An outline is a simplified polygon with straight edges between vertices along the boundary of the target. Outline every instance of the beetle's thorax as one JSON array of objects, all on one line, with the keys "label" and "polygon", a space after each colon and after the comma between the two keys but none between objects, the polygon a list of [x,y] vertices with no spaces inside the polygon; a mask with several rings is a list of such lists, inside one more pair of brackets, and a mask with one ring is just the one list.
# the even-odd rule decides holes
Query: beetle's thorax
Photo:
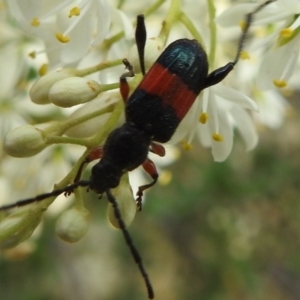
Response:
[{"label": "beetle's thorax", "polygon": [[92,169],[91,184],[90,188],[96,192],[101,194],[105,192],[107,189],[114,188],[119,184],[121,176],[126,172],[134,169],[141,165],[147,159],[151,138],[149,134],[136,128],[133,124],[126,123],[110,133],[103,148],[103,154],[102,158]]}]

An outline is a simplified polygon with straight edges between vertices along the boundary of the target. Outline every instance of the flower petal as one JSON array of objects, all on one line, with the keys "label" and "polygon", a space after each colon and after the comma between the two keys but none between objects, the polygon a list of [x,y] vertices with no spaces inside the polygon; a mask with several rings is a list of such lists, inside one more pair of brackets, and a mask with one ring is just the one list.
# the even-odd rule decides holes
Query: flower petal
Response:
[{"label": "flower petal", "polygon": [[134,29],[132,23],[125,13],[120,10],[116,9],[112,9],[113,13],[112,14],[112,23],[115,24],[119,25],[122,30],[124,30],[125,38],[128,39],[133,39],[134,37]]},{"label": "flower petal", "polygon": [[234,119],[234,122],[244,141],[245,141],[247,151],[252,149],[257,145],[258,141],[258,135],[254,126],[253,121],[249,114],[242,108],[237,106],[234,106],[231,111],[231,113]]},{"label": "flower petal", "polygon": [[80,59],[87,51],[91,43],[92,39],[93,27],[93,22],[89,19],[91,18],[90,11],[86,11],[80,18],[76,24],[73,28],[69,33],[70,40],[68,43],[64,44],[61,53],[61,61],[65,63],[71,63],[76,61]]},{"label": "flower petal", "polygon": [[101,43],[103,41],[107,34],[109,30],[111,22],[111,13],[109,5],[107,0],[94,0],[96,5],[95,10],[96,14],[97,26],[96,33],[96,37],[94,40],[93,45],[97,45]]},{"label": "flower petal", "polygon": [[218,141],[212,140],[212,154],[215,161],[220,162],[226,160],[230,153],[232,149],[233,143],[233,131],[232,126],[229,121],[227,114],[220,112],[218,113],[219,125],[219,134],[223,137],[223,141]]},{"label": "flower petal", "polygon": [[213,90],[216,95],[228,101],[243,107],[253,110],[258,111],[258,107],[255,101],[254,101],[249,97],[234,89],[227,86],[222,85],[224,84],[220,84],[211,88],[213,89]]},{"label": "flower petal", "polygon": [[279,93],[275,90],[269,90],[261,93],[260,96],[262,96],[258,99],[259,109],[259,114],[255,115],[260,122],[267,126],[271,128],[276,129],[280,127],[284,121],[286,111],[290,106],[286,99]]},{"label": "flower petal", "polygon": [[243,4],[238,4],[233,6],[226,10],[222,13],[216,18],[216,22],[220,25],[224,27],[234,26],[238,25],[241,20],[244,20],[246,14],[254,10],[257,6],[257,4],[249,3],[241,3]]},{"label": "flower petal", "polygon": [[274,88],[273,80],[282,80],[287,81],[291,76],[295,69],[297,60],[299,55],[299,51],[300,35],[299,35],[288,43],[274,50],[269,51],[266,55],[260,67],[260,68],[257,80],[258,87],[263,90],[268,89]]}]

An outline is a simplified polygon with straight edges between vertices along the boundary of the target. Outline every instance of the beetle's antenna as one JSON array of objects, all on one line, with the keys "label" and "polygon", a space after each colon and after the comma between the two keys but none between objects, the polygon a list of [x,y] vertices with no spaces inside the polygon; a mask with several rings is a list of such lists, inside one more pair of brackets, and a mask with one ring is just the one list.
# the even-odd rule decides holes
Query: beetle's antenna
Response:
[{"label": "beetle's antenna", "polygon": [[255,10],[250,13],[246,15],[245,22],[245,24],[243,28],[243,32],[240,38],[238,45],[237,53],[235,58],[233,62],[233,66],[234,65],[238,62],[239,59],[245,43],[249,29],[250,28],[254,18],[255,14],[256,14],[266,6],[277,0],[269,0],[264,3],[258,6]]},{"label": "beetle's antenna", "polygon": [[35,197],[30,198],[18,201],[14,203],[5,205],[1,207],[0,206],[0,211],[7,210],[27,205],[35,202],[39,202],[48,198],[60,195],[61,193],[71,194],[76,188],[81,187],[89,186],[91,182],[90,180],[86,181],[85,180],[81,180],[67,186],[63,188],[54,190],[51,192],[43,194],[38,195]]},{"label": "beetle's antenna", "polygon": [[112,204],[114,211],[115,216],[119,224],[120,229],[121,229],[128,247],[129,247],[133,257],[138,266],[146,285],[149,299],[153,299],[154,297],[154,292],[148,275],[144,267],[141,256],[136,248],[133,243],[133,241],[127,229],[123,220],[117,203],[114,197],[109,189],[106,192],[109,202]]},{"label": "beetle's antenna", "polygon": [[135,39],[136,41],[139,58],[140,63],[140,67],[143,75],[145,75],[145,66],[144,53],[147,35],[144,18],[144,15],[138,15],[137,18],[137,23],[135,35]]}]

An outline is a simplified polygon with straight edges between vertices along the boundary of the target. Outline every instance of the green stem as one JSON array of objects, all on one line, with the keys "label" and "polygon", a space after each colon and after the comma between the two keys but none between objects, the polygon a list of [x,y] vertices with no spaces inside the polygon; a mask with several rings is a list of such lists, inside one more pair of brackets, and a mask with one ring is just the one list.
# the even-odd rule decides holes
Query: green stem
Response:
[{"label": "green stem", "polygon": [[116,104],[115,103],[106,107],[76,118],[72,119],[68,119],[65,121],[59,123],[55,122],[52,126],[50,126],[45,130],[44,131],[46,135],[56,135],[60,136],[61,135],[67,130],[86,121],[104,114],[112,112]]},{"label": "green stem", "polygon": [[144,12],[144,16],[146,17],[150,15],[156,11],[166,0],[157,0],[155,3]]},{"label": "green stem", "polygon": [[[107,137],[110,132],[115,128],[120,117],[123,111],[124,106],[123,101],[118,101],[115,106],[113,111],[100,132],[93,137],[87,140],[87,148],[79,159],[72,168],[70,172],[65,176],[65,178],[55,185],[55,189],[60,189],[66,186],[72,182],[76,176],[79,169],[81,165],[89,154],[91,149],[97,146],[102,144]],[[50,198],[53,199],[46,202],[48,206],[52,203],[54,199]]]},{"label": "green stem", "polygon": [[74,191],[75,199],[75,205],[73,205],[80,209],[81,208],[85,207],[84,206],[84,203],[82,195],[82,193],[81,189],[77,189]]},{"label": "green stem", "polygon": [[117,83],[105,84],[101,85],[100,93],[99,94],[106,91],[110,90],[117,89],[119,88],[120,84],[118,81]]},{"label": "green stem", "polygon": [[[121,107],[120,101],[100,110],[83,116],[75,119],[68,120],[62,124],[59,125],[55,124],[56,132],[57,135],[53,136],[48,134],[47,139],[47,145],[54,144],[64,143],[67,144],[74,144],[84,146],[90,148],[102,143],[104,139],[109,133],[116,125],[119,118],[121,114],[120,107],[123,109],[123,103]],[[60,135],[64,133],[68,129],[72,127],[88,120],[92,118],[112,111],[111,115],[108,120],[104,127],[104,129],[100,131],[100,133],[91,138],[85,139],[76,138],[68,137],[61,137]],[[48,133],[50,132],[49,128],[44,132]],[[117,112],[115,111],[118,107]]]},{"label": "green stem", "polygon": [[210,68],[214,68],[215,55],[216,51],[217,37],[216,39],[217,34],[217,30],[215,22],[216,8],[215,10],[214,1],[212,0],[207,0],[208,8],[209,20],[210,38],[210,49],[208,57],[209,63]]},{"label": "green stem", "polygon": [[173,24],[178,18],[181,12],[180,9],[180,0],[172,0],[170,8],[164,21],[163,22],[161,30],[159,34],[159,38],[166,44],[171,28]]},{"label": "green stem", "polygon": [[70,137],[54,136],[48,136],[47,139],[47,143],[48,145],[53,144],[72,144],[84,146],[88,147],[88,144],[85,139],[75,138]]},{"label": "green stem", "polygon": [[124,108],[124,102],[120,100],[116,103],[113,111],[110,115],[105,125],[101,131],[91,138],[88,139],[89,143],[89,148],[93,148],[96,146],[103,144],[104,140],[106,139],[108,135],[116,126],[120,117],[123,112]]},{"label": "green stem", "polygon": [[124,37],[124,31],[122,31],[118,33],[103,41],[102,46],[105,49],[110,49],[110,48],[114,43],[118,41],[122,38]]},{"label": "green stem", "polygon": [[[122,31],[120,32],[105,40],[104,39],[103,46],[105,49],[109,49],[112,45],[113,44],[119,40],[124,37],[124,31]],[[166,0],[157,0],[155,3],[144,12],[145,17],[149,16],[151,14],[157,10]],[[133,24],[134,27],[136,25],[136,21],[134,21]]]},{"label": "green stem", "polygon": [[123,64],[122,59],[117,59],[107,62],[103,62],[94,66],[85,69],[79,70],[77,70],[76,75],[81,77],[89,75],[102,70],[113,67],[119,65]]},{"label": "green stem", "polygon": [[125,0],[119,0],[117,7],[119,9],[121,9],[123,5],[125,2]]},{"label": "green stem", "polygon": [[182,23],[188,30],[194,38],[198,40],[203,46],[204,44],[203,40],[200,34],[196,28],[193,23],[184,12],[181,12],[179,19]]}]

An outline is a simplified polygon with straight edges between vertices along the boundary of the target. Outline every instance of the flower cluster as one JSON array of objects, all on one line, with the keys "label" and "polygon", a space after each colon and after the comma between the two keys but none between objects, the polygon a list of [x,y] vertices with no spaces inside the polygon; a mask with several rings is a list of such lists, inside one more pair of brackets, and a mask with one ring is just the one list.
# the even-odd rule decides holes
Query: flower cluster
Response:
[{"label": "flower cluster", "polygon": [[[30,42],[14,27],[9,27],[7,38],[12,41],[9,47],[0,49],[0,62],[10,67],[0,67],[7,88],[1,89],[0,105],[4,107],[6,99],[10,98],[9,121],[1,119],[2,138],[5,134],[4,149],[10,156],[23,158],[24,166],[18,163],[13,167],[12,159],[5,158],[4,166],[6,174],[11,174],[14,189],[21,191],[22,197],[45,192],[57,179],[57,164],[67,174],[56,186],[57,190],[73,182],[80,166],[91,150],[104,142],[110,132],[123,121],[123,104],[119,91],[119,75],[125,72],[122,62],[125,55],[134,67],[136,75],[129,83],[132,92],[142,79],[134,38],[135,16],[143,11],[147,20],[148,37],[145,50],[145,64],[147,70],[153,64],[166,45],[176,39],[185,37],[199,39],[208,53],[210,72],[234,59],[238,41],[228,56],[223,53],[216,55],[217,51],[224,50],[219,44],[231,42],[229,37],[217,35],[215,8],[212,0],[197,4],[193,1],[172,0],[168,1],[158,0],[151,4],[123,1],[93,0],[35,1],[9,0],[7,6],[10,14],[26,34],[30,36]],[[239,63],[231,75],[218,85],[205,89],[197,99],[172,138],[165,158],[152,159],[163,165],[172,162],[177,155],[174,145],[181,144],[187,150],[196,137],[203,146],[211,148],[214,161],[224,161],[232,151],[235,128],[239,132],[246,145],[247,150],[254,149],[258,139],[252,112],[258,112],[260,105],[248,96],[260,94],[259,98],[277,98],[284,103],[278,92],[258,90],[286,86],[295,68],[298,55],[299,27],[298,13],[300,0],[290,0],[291,6],[279,0],[268,5],[255,15],[254,24],[265,30],[264,41],[253,45],[251,49],[263,50],[269,48],[261,63],[251,67],[244,63]],[[27,238],[38,224],[41,216],[54,199],[37,204],[25,213],[13,215],[5,221],[0,229],[0,242],[6,246],[15,245]],[[57,227],[58,236],[73,243],[86,233],[88,217],[80,193],[75,191],[75,205],[60,217]],[[130,186],[126,174],[114,192],[127,227],[133,219],[136,211],[133,195],[138,184],[130,177]],[[216,19],[221,26],[246,26],[243,22],[246,14],[255,10],[257,4],[244,3],[229,9]],[[39,175],[41,183],[23,193],[24,179],[30,179],[32,175]],[[114,226],[119,227],[110,207],[108,217]],[[79,147],[61,146],[63,144],[79,145],[87,148],[81,156]],[[238,38],[242,33],[231,28],[231,36]],[[17,49],[23,49],[17,55],[11,50],[17,44]],[[41,76],[33,82],[32,70]],[[20,89],[22,79],[23,90],[16,95],[11,92]],[[250,57],[244,50],[240,58]],[[32,59],[24,58],[25,50]],[[286,104],[282,104],[279,109],[284,110]],[[258,84],[252,84],[256,76]],[[71,160],[77,161],[71,168]],[[0,21],[8,26],[7,20]],[[22,96],[22,101],[14,102]],[[36,222],[30,221],[34,215]],[[202,17],[206,10],[207,18]],[[200,19],[197,12],[202,14]],[[280,112],[276,121],[281,117]],[[25,71],[20,67],[24,65]]]},{"label": "flower cluster", "polygon": [[[257,33],[256,37],[248,48],[252,52],[256,51],[260,54],[266,52],[255,59],[260,60],[260,64],[255,66],[256,68],[251,71],[251,76],[256,78],[256,89],[255,94],[260,114],[256,116],[260,121],[268,126],[275,128],[279,127],[283,121],[285,112],[289,107],[289,105],[282,95],[279,90],[291,90],[293,86],[292,76],[295,72],[298,65],[299,47],[300,39],[299,30],[300,20],[299,16],[300,8],[300,0],[294,0],[287,2],[283,0],[277,0],[270,4],[267,9],[261,11],[255,16],[254,25],[264,25],[265,32],[269,35],[265,36],[261,31]],[[257,5],[253,3],[245,3],[236,5],[225,12],[217,18],[217,22],[224,27],[231,26],[236,26],[237,22],[247,13],[251,12]],[[243,78],[249,80],[248,76]]]}]

